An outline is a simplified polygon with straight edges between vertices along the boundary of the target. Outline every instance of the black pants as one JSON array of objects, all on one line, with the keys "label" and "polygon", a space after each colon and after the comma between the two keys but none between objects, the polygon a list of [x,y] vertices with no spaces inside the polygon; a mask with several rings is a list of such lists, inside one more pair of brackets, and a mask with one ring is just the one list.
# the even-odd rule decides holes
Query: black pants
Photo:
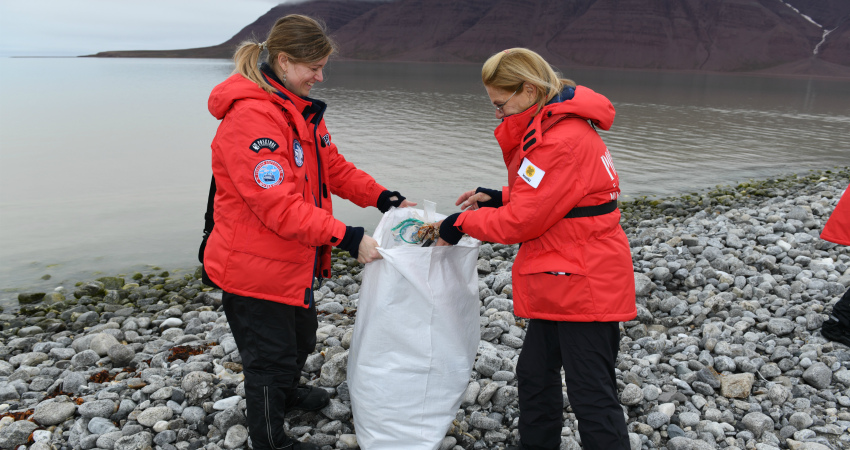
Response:
[{"label": "black pants", "polygon": [[302,369],[308,356],[315,350],[317,323],[316,311],[312,305],[310,309],[275,302],[240,296],[224,292],[222,300],[226,316],[242,359],[246,396],[248,429],[254,449],[273,449],[288,448],[293,443],[286,435],[284,429],[285,404],[287,397],[293,396],[299,382]]},{"label": "black pants", "polygon": [[560,368],[564,368],[569,401],[577,420],[583,448],[593,450],[630,450],[630,445],[623,412],[619,402],[614,368],[620,339],[618,322],[560,322],[532,319],[529,324],[517,367],[520,415],[519,430],[523,450],[557,450],[560,446],[560,434],[563,424],[563,404]]},{"label": "black pants", "polygon": [[836,317],[839,321],[840,325],[846,329],[850,330],[850,289],[848,289],[842,297],[833,307],[832,311],[832,315]]}]

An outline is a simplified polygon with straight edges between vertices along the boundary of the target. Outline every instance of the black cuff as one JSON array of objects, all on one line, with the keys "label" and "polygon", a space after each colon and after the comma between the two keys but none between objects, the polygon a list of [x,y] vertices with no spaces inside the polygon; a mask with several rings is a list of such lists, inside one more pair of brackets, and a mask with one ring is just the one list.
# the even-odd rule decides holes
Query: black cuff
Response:
[{"label": "black cuff", "polygon": [[484,193],[490,196],[491,200],[484,202],[479,201],[478,204],[479,207],[490,207],[497,208],[503,206],[502,194],[502,190],[497,190],[480,187],[478,187],[475,192],[478,193]]},{"label": "black cuff", "polygon": [[450,244],[456,245],[463,236],[465,234],[458,228],[454,224],[461,213],[455,213],[445,218],[441,224],[439,233],[441,238]]},{"label": "black cuff", "polygon": [[[379,196],[377,203],[377,207],[382,213],[386,213],[391,207],[396,207],[400,206],[405,199],[398,191],[394,191],[384,190]],[[394,196],[398,198],[395,200],[391,200],[389,199]]]},{"label": "black cuff", "polygon": [[364,227],[355,227],[347,226],[345,234],[342,240],[337,246],[339,249],[346,251],[355,259],[359,257],[359,245],[364,235]]}]

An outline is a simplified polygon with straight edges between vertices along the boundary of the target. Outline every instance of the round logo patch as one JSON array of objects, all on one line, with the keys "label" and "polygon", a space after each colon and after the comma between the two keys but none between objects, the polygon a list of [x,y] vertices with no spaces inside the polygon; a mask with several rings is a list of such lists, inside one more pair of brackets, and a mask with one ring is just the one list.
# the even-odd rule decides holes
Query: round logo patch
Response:
[{"label": "round logo patch", "polygon": [[284,173],[282,167],[276,161],[270,160],[263,160],[254,168],[254,178],[259,186],[265,189],[278,185],[282,182]]},{"label": "round logo patch", "polygon": [[304,160],[303,155],[303,150],[298,140],[296,138],[293,142],[293,151],[296,165],[300,168],[303,164]]},{"label": "round logo patch", "polygon": [[535,172],[535,170],[533,166],[529,165],[526,170],[526,172],[525,172],[528,177],[533,177]]}]

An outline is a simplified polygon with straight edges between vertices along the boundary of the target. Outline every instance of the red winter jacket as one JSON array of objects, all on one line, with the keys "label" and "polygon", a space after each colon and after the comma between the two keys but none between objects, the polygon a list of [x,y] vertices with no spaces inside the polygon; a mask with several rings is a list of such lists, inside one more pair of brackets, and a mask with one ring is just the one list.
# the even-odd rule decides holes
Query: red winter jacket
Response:
[{"label": "red winter jacket", "polygon": [[[587,120],[606,131],[612,125],[615,111],[608,99],[581,85],[573,91],[570,87],[534,116],[535,106],[520,114],[508,116],[495,131],[508,169],[508,186],[503,189],[503,207],[464,211],[454,223],[464,232],[477,239],[508,244],[522,243],[512,269],[514,309],[517,316],[557,321],[592,322],[627,321],[636,317],[634,277],[629,243],[619,223],[620,210],[599,216],[564,219],[565,215],[574,207],[601,205],[616,199],[620,193],[619,180],[606,146]],[[549,272],[570,274],[557,275]]]},{"label": "red winter jacket", "polygon": [[850,246],[850,197],[847,193],[850,189],[847,188],[829,218],[820,236],[822,239],[839,244]]},{"label": "red winter jacket", "polygon": [[375,206],[380,193],[385,189],[370,176],[345,160],[331,141],[323,119],[325,104],[316,100],[299,98],[272,80],[267,80],[279,91],[278,95],[269,94],[251,81],[236,73],[214,88],[208,101],[209,111],[221,121],[212,144],[212,167],[216,185],[214,204],[215,226],[205,248],[204,266],[211,280],[228,293],[308,307],[312,300],[312,281],[314,276],[330,277],[330,245],[339,244],[345,233],[346,225],[333,217],[331,193],[349,200],[362,207]]}]

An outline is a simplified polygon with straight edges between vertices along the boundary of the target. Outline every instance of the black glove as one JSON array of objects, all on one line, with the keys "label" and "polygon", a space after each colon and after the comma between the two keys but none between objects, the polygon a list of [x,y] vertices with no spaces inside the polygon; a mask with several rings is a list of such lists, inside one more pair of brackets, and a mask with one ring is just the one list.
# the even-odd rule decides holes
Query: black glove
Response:
[{"label": "black glove", "polygon": [[439,232],[442,239],[452,245],[456,245],[463,236],[465,234],[458,228],[454,224],[461,213],[455,213],[445,218],[441,224]]},{"label": "black glove", "polygon": [[[377,207],[382,213],[386,213],[391,207],[396,207],[400,206],[405,199],[398,191],[394,191],[384,190],[380,195],[377,202]],[[391,197],[395,197],[396,199],[392,201]]]},{"label": "black glove", "polygon": [[359,255],[359,245],[364,235],[364,227],[355,227],[347,226],[345,234],[343,238],[337,247],[349,253],[355,260]]},{"label": "black glove", "polygon": [[475,192],[478,193],[484,193],[490,196],[492,198],[485,202],[477,202],[479,207],[490,207],[497,208],[503,206],[502,191],[500,190],[489,189],[481,187],[478,187]]}]

